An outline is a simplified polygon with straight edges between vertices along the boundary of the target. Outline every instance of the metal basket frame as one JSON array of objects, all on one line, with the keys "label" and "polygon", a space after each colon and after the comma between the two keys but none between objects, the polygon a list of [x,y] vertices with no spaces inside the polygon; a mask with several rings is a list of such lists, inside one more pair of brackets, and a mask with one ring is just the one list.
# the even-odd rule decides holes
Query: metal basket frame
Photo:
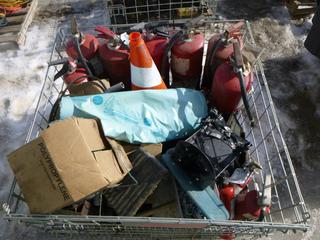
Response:
[{"label": "metal basket frame", "polygon": [[[271,187],[274,201],[271,208],[271,212],[263,222],[235,221],[217,221],[205,219],[186,219],[104,216],[85,216],[63,215],[45,215],[29,214],[15,178],[12,184],[7,202],[2,206],[5,211],[4,219],[20,222],[40,228],[44,231],[59,234],[71,233],[102,234],[107,235],[112,239],[213,239],[227,233],[239,237],[250,237],[255,238],[268,235],[276,231],[286,232],[290,230],[296,231],[300,230],[305,232],[308,228],[308,220],[310,216],[302,195],[287,146],[281,132],[277,116],[263,68],[263,64],[259,58],[253,67],[254,76],[253,89],[249,95],[249,101],[250,107],[256,121],[256,126],[252,128],[249,123],[245,111],[241,110],[235,115],[245,130],[247,139],[253,144],[250,150],[250,158],[256,160],[264,167],[264,171],[255,177],[255,181],[262,186],[265,174],[270,174],[272,178],[272,184],[265,187]],[[53,76],[59,69],[55,66],[49,66],[44,81],[36,108],[33,120],[28,132],[25,143],[27,143],[38,136],[40,132],[48,126],[48,116],[59,94],[65,88],[62,79],[53,82]],[[209,37],[215,32],[221,32],[229,25],[240,20],[224,21],[218,21],[205,19],[197,29],[205,34],[205,50]],[[61,28],[57,34],[50,57],[50,62],[66,56],[64,50],[67,36]],[[244,29],[244,40],[255,46],[252,30],[247,20]],[[113,25],[109,27],[116,31],[119,26]],[[203,58],[203,64],[206,56],[206,51]]]}]

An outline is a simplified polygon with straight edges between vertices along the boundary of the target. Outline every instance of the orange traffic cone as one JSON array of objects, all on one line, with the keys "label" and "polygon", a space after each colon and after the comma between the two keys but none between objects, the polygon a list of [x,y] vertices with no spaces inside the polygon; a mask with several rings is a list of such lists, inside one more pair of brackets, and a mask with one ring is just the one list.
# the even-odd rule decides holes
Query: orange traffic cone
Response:
[{"label": "orange traffic cone", "polygon": [[168,89],[163,81],[159,72],[147,48],[144,41],[141,36],[140,32],[133,32],[129,35],[130,45],[130,54],[131,72],[131,76],[132,90],[151,89]]}]

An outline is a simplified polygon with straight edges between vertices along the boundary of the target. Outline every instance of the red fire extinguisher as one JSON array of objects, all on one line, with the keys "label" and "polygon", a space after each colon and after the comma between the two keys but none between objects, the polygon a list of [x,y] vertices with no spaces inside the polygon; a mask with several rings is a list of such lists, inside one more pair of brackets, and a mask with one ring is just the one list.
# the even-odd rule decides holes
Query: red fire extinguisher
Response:
[{"label": "red fire extinguisher", "polygon": [[67,85],[74,84],[78,84],[89,81],[88,80],[88,75],[86,73],[86,69],[80,67],[76,69],[72,71],[74,72],[69,72],[63,76],[64,81]]},{"label": "red fire extinguisher", "polygon": [[253,191],[243,192],[239,194],[236,200],[235,205],[236,211],[235,220],[262,220],[261,218],[265,215],[270,213],[270,205],[268,206],[260,206],[259,203],[260,193],[256,190],[251,190]]},{"label": "red fire extinguisher", "polygon": [[202,85],[202,89],[208,92],[211,87],[213,80],[214,75],[216,70],[217,70],[218,66],[228,61],[233,54],[233,41],[238,41],[241,49],[242,49],[244,45],[243,41],[243,37],[240,31],[245,22],[240,22],[234,25],[233,25],[227,30],[221,34],[216,34],[212,36],[208,42],[207,55],[204,69]]},{"label": "red fire extinguisher", "polygon": [[65,58],[60,60],[51,62],[49,64],[50,66],[63,64],[63,66],[60,71],[57,72],[54,77],[54,81],[61,77],[63,77],[64,82],[67,86],[73,84],[80,84],[89,80],[90,76],[89,77],[85,68],[84,68],[71,58],[67,59],[66,60]]},{"label": "red fire extinguisher", "polygon": [[235,220],[255,220],[262,221],[266,215],[270,213],[271,201],[271,175],[266,175],[265,178],[262,191],[260,192],[257,186],[255,190],[241,192],[237,197],[235,203]]},{"label": "red fire extinguisher", "polygon": [[[73,35],[78,35],[77,38],[78,43],[79,41],[79,45],[81,52],[81,53],[86,60],[89,60],[94,57],[98,50],[99,44],[99,43],[98,39],[94,36],[90,34],[84,34],[78,30],[77,23],[75,18],[74,17],[71,23],[71,30]],[[67,42],[66,47],[66,52],[68,56],[74,59],[78,59],[80,58],[79,54],[79,50],[77,44],[74,39],[71,39]]]},{"label": "red fire extinguisher", "polygon": [[234,219],[235,211],[235,200],[238,194],[239,194],[244,191],[246,191],[247,186],[252,183],[255,171],[257,170],[261,170],[262,168],[259,164],[254,161],[248,162],[249,157],[248,154],[248,150],[246,153],[246,162],[243,168],[236,168],[230,178],[224,180],[223,186],[219,187],[220,198],[229,212],[230,214],[230,219]]},{"label": "red fire extinguisher", "polygon": [[66,51],[69,56],[73,59],[77,60],[83,67],[86,71],[86,74],[92,79],[99,79],[93,74],[98,72],[100,71],[94,71],[97,69],[92,68],[92,70],[89,66],[89,59],[94,57],[98,49],[98,47],[99,43],[97,39],[91,35],[85,34],[85,35],[79,31],[77,23],[76,18],[74,17],[71,22],[71,32],[73,36],[73,38],[68,41]]},{"label": "red fire extinguisher", "polygon": [[[82,51],[84,57],[88,60],[94,57],[97,51],[99,46],[99,42],[95,36],[89,34],[85,34],[81,33],[80,40],[80,45],[81,53]],[[66,48],[67,55],[75,59],[79,59],[79,55],[73,40],[70,39],[67,43]]]},{"label": "red fire extinguisher", "polygon": [[[226,184],[221,188],[219,190],[220,198],[224,204],[229,213],[232,215],[231,213],[234,211],[232,205],[232,201],[235,197],[235,190],[233,185],[231,184]],[[232,216],[229,217],[232,219]]]},{"label": "red fire extinguisher", "polygon": [[192,31],[186,34],[181,38],[177,40],[171,51],[171,69],[172,73],[173,81],[179,82],[184,81],[188,87],[196,87],[198,84],[201,76],[202,68],[202,60],[204,45],[204,36],[200,33],[196,33]]},{"label": "red fire extinguisher", "polygon": [[214,79],[211,90],[211,104],[217,108],[221,112],[229,115],[233,112],[237,111],[241,105],[241,99],[242,99],[249,118],[250,122],[253,127],[254,122],[249,106],[247,96],[247,92],[249,92],[251,88],[253,80],[253,75],[251,71],[249,71],[245,75],[243,61],[240,49],[239,42],[233,42],[234,52],[234,58],[229,62],[224,63],[218,67],[214,75]]},{"label": "red fire extinguisher", "polygon": [[220,198],[221,200],[224,204],[230,215],[230,219],[234,219],[235,215],[235,200],[238,194],[239,194],[247,188],[247,184],[242,185],[231,183],[225,183],[219,190]]},{"label": "red fire extinguisher", "polygon": [[98,26],[94,29],[99,33],[98,37],[106,39],[106,40],[103,44],[99,46],[98,54],[103,64],[105,70],[110,79],[111,85],[114,85],[120,82],[124,83],[126,90],[131,89],[130,68],[129,53],[129,49],[114,32],[107,28],[102,26]]}]

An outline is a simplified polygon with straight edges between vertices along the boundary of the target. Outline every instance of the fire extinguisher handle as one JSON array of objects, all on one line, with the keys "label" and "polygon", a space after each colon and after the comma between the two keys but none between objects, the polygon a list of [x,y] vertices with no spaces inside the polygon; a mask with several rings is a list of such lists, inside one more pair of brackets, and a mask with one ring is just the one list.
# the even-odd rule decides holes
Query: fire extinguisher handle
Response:
[{"label": "fire extinguisher handle", "polygon": [[231,35],[233,35],[239,33],[241,28],[243,27],[245,23],[243,22],[245,21],[241,21],[237,23],[231,26],[231,27],[227,29],[227,32]]},{"label": "fire extinguisher handle", "polygon": [[243,60],[240,48],[240,43],[238,41],[234,41],[233,44],[234,55],[235,63],[236,68],[242,68],[243,66]]},{"label": "fire extinguisher handle", "polygon": [[106,39],[113,39],[115,36],[116,38],[116,34],[108,28],[107,28],[103,26],[96,26],[95,31],[99,32],[100,34],[99,33],[98,37]]}]

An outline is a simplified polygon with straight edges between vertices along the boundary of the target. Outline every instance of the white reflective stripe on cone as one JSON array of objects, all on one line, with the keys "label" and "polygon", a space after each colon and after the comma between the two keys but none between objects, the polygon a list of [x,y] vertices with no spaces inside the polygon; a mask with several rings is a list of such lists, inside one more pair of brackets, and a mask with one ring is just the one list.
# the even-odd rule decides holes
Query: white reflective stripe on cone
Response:
[{"label": "white reflective stripe on cone", "polygon": [[150,68],[145,68],[137,67],[131,63],[131,72],[132,84],[138,87],[145,88],[149,88],[157,86],[161,84],[162,83],[162,79],[158,70],[153,61],[152,63],[152,67]]}]

